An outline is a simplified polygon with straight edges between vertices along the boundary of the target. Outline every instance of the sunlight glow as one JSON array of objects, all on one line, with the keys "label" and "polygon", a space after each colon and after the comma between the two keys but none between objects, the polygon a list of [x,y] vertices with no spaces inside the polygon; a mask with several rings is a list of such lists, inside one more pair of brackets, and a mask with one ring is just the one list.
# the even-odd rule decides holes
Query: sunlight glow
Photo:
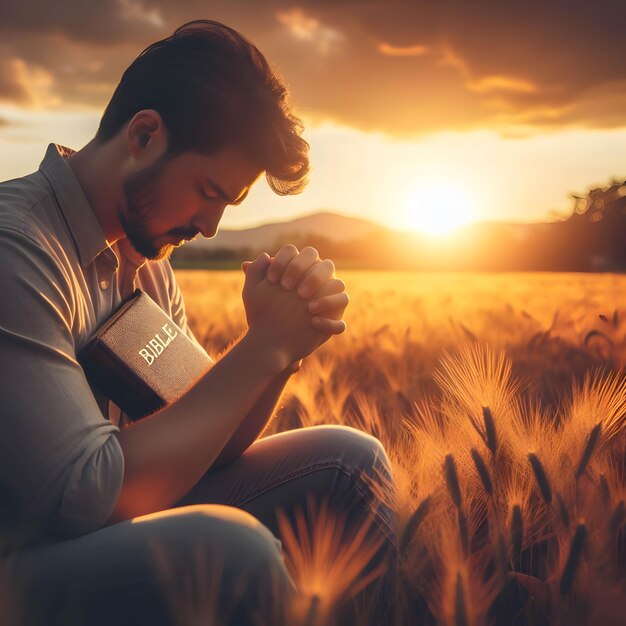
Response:
[{"label": "sunlight glow", "polygon": [[404,210],[399,219],[399,226],[406,230],[414,230],[433,235],[443,235],[462,225],[475,219],[475,212],[469,195],[452,183],[446,182],[439,183],[433,182],[414,187],[410,193]]}]

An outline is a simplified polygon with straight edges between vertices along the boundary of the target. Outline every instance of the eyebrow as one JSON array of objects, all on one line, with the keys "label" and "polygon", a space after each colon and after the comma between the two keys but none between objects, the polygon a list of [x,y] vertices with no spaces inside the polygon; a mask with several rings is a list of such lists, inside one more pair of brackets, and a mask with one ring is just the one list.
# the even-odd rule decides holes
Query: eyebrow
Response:
[{"label": "eyebrow", "polygon": [[249,190],[249,187],[237,198],[233,201],[223,188],[210,178],[206,177],[205,179],[208,185],[225,201],[230,205],[236,206],[242,203],[248,194]]}]

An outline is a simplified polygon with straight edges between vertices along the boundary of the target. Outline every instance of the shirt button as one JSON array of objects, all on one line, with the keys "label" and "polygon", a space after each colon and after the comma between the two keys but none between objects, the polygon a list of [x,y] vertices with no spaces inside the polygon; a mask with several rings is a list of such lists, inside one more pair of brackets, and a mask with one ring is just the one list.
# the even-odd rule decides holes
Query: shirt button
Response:
[{"label": "shirt button", "polygon": [[100,281],[100,286],[103,290],[108,288],[109,284],[109,281],[103,279],[103,280]]}]

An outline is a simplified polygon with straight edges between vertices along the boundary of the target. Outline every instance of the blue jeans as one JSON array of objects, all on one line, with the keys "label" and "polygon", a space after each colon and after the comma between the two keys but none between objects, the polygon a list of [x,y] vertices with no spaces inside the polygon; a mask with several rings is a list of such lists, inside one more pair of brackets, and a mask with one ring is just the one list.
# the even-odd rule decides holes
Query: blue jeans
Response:
[{"label": "blue jeans", "polygon": [[[326,503],[329,511],[343,519],[343,541],[347,541],[366,523],[366,539],[379,545],[363,572],[364,576],[387,563],[388,571],[360,592],[356,599],[370,600],[371,624],[384,623],[394,577],[394,513],[376,494],[374,483],[382,489],[393,489],[387,453],[376,438],[347,426],[319,426],[284,432],[257,440],[241,457],[223,468],[209,469],[195,486],[171,509],[114,524],[77,538],[25,548],[15,555],[11,577],[17,588],[17,602],[27,613],[15,623],[39,625],[142,625],[258,624],[279,625],[284,623],[283,607],[296,588],[283,559],[279,508],[294,528],[299,511],[307,514],[309,502]],[[346,602],[340,610],[340,624],[357,621],[349,616],[356,607]]]}]

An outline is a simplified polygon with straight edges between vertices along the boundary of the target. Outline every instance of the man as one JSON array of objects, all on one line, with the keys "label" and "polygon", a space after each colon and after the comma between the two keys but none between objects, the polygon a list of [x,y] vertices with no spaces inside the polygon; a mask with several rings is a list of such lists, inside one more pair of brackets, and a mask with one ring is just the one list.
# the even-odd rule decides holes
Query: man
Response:
[{"label": "man", "polygon": [[38,172],[0,185],[0,335],[3,435],[1,447],[0,479],[8,523],[38,530],[13,546],[12,580],[22,586],[23,606],[30,610],[23,623],[168,624],[181,617],[171,614],[166,594],[181,581],[173,571],[157,571],[155,560],[161,548],[182,567],[180,575],[199,584],[193,565],[201,554],[205,566],[218,567],[209,580],[216,588],[213,606],[221,623],[251,623],[255,613],[279,623],[283,601],[294,588],[280,554],[278,508],[292,521],[309,497],[327,500],[332,511],[343,514],[348,529],[371,522],[371,536],[383,544],[375,559],[379,563],[393,542],[393,516],[371,486],[390,479],[388,461],[378,440],[348,427],[318,427],[257,439],[271,416],[284,386],[303,358],[346,327],[341,318],[348,302],[343,282],[335,278],[333,262],[320,260],[314,248],[283,247],[274,257],[264,254],[245,265],[243,299],[249,329],[186,395],[171,406],[131,425],[116,406],[90,386],[75,356],[126,296],[139,286],[195,341],[168,257],[174,247],[199,234],[213,238],[226,206],[239,204],[262,173],[279,195],[302,191],[308,170],[308,144],[300,137],[301,123],[286,106],[286,90],[260,52],[237,32],[217,22],[195,20],[144,50],[125,72],[103,116],[96,137],[78,152],[51,143]]}]

